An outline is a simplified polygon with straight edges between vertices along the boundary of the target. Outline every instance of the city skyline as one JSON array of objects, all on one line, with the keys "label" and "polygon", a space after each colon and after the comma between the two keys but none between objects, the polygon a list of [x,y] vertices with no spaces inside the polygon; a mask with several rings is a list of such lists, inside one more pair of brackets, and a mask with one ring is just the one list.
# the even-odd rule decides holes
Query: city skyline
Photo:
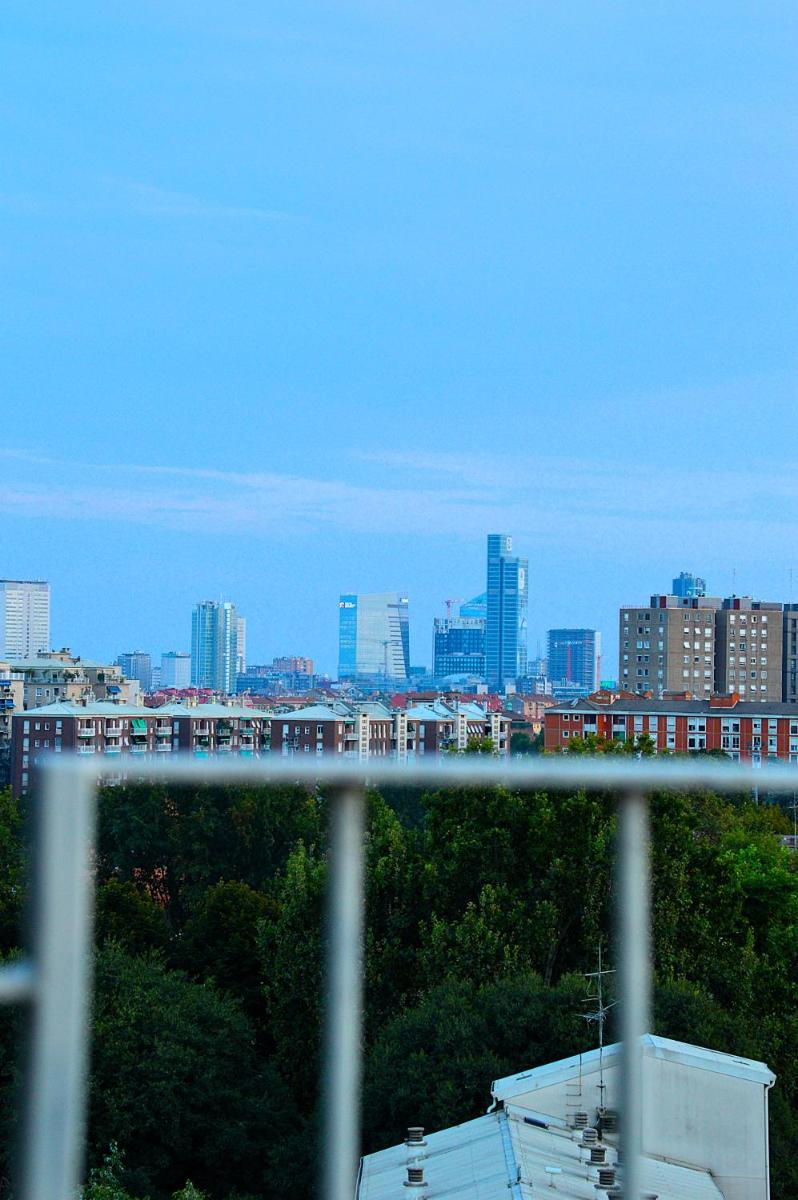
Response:
[{"label": "city skyline", "polygon": [[0,284],[5,338],[1,573],[54,581],[53,638],[105,659],[130,646],[188,648],[183,615],[198,596],[233,595],[249,619],[249,658],[305,653],[335,670],[335,604],[338,593],[407,587],[424,641],[444,598],[480,588],[483,532],[509,528],[531,565],[529,653],[552,625],[601,628],[612,661],[618,604],[667,588],[683,562],[722,594],[788,595],[798,487],[785,421],[795,406],[794,188],[796,6],[766,4],[767,14],[737,0],[658,6],[557,5],[409,6],[319,6],[304,0],[269,11],[249,0],[226,12],[202,0],[172,15],[148,3],[117,20],[86,0],[62,9],[15,5],[5,145],[9,186],[0,197],[8,251]]},{"label": "city skyline", "polygon": [[[68,629],[61,614],[60,581],[42,580],[50,585],[52,598],[51,649],[65,647],[85,658],[116,662],[121,644],[141,646],[152,658],[153,668],[170,651],[191,655],[191,611],[198,601],[188,595],[182,610],[176,614],[159,607],[155,625],[148,628],[140,618],[122,629],[122,622],[110,624],[103,640],[89,633],[82,639],[77,634],[87,624],[79,619]],[[536,625],[527,632],[527,656],[530,661],[545,653],[548,634],[555,622],[596,629],[601,636],[603,675],[617,675],[619,652],[618,613],[620,605],[643,607],[654,590],[651,578],[644,577],[633,595],[631,585],[625,582],[618,593],[596,599],[587,592],[558,613],[547,607],[533,586],[529,594],[529,609],[536,612]],[[315,660],[318,675],[337,677],[339,640],[338,607],[342,592],[328,598],[324,621],[311,612],[306,630],[297,627],[295,641],[287,646],[270,628],[273,624],[265,607],[257,608],[246,616],[248,665],[266,664],[278,656],[301,654]],[[471,578],[471,587],[448,589],[444,585],[428,587],[427,595],[416,602],[411,594],[411,666],[432,666],[432,640],[434,620],[446,616],[448,599],[432,600],[428,594],[457,590],[460,597],[480,598],[477,569],[466,571],[464,563],[459,578]],[[780,593],[755,585],[737,592],[715,587],[715,577],[708,572],[710,590],[724,596],[768,596],[780,602],[798,604],[789,598],[788,589],[795,575],[787,570],[785,587]],[[682,566],[679,556],[659,569],[657,580],[666,584]],[[729,571],[730,582],[740,584],[740,571]],[[479,536],[478,554],[484,559],[484,534]],[[570,612],[584,618],[567,623],[564,619]],[[603,625],[593,618],[598,611],[606,614]],[[469,601],[460,602],[458,596],[457,611],[468,608]],[[239,614],[243,606],[234,601]],[[632,571],[624,579],[632,580]]]}]

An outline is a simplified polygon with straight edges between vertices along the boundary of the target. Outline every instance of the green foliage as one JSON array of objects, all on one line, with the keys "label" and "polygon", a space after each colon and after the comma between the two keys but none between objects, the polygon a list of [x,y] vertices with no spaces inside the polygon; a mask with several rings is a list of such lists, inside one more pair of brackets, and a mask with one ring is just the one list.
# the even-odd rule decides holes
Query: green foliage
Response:
[{"label": "green foliage", "polygon": [[179,925],[211,885],[224,879],[241,880],[257,890],[266,889],[298,839],[319,836],[319,812],[316,797],[300,786],[179,788],[151,785],[105,788],[100,794],[100,831],[98,867],[101,880],[114,877],[139,883],[164,907],[172,921]]},{"label": "green foliage", "polygon": [[542,752],[543,746],[543,730],[533,737],[524,731],[518,731],[511,734],[510,744],[510,748],[512,755],[526,756],[536,754]]},{"label": "green foliage", "polygon": [[164,911],[142,888],[133,883],[111,879],[98,886],[96,902],[96,938],[99,945],[109,940],[116,942],[132,954],[144,954],[151,950],[165,951],[169,942],[169,928]]},{"label": "green foliage", "polygon": [[112,1141],[106,1154],[104,1154],[100,1165],[90,1168],[88,1181],[82,1192],[82,1200],[131,1200],[122,1183],[124,1171],[124,1156],[116,1142]]},{"label": "green foliage", "polygon": [[585,981],[580,977],[564,976],[556,987],[546,986],[538,975],[526,973],[495,982],[481,982],[476,974],[472,979],[446,980],[426,993],[416,1006],[401,1013],[380,1032],[367,1058],[365,1113],[367,1144],[374,1148],[397,1141],[397,1132],[414,1123],[433,1129],[456,1123],[484,1111],[492,1079],[589,1048],[592,1043],[581,1015]]},{"label": "green foliage", "polygon": [[20,944],[20,918],[24,893],[24,870],[25,866],[23,828],[23,816],[19,801],[13,798],[10,788],[0,789],[0,954],[7,953]]},{"label": "green foliage", "polygon": [[[276,1194],[307,1197],[314,1189],[327,854],[327,798],[298,787],[181,789],[107,788],[101,796],[97,907],[97,963],[91,1091],[91,1172],[83,1200],[256,1200]],[[437,1127],[484,1112],[491,1079],[587,1048],[594,1035],[583,1020],[584,971],[593,969],[599,941],[612,959],[616,798],[607,791],[521,794],[506,788],[477,786],[424,795],[409,786],[367,796],[365,984],[366,1130],[369,1149],[395,1141],[408,1123]],[[655,1032],[767,1061],[777,1074],[771,1137],[774,1200],[798,1195],[794,1150],[798,1134],[798,856],[778,844],[792,824],[779,808],[711,794],[658,793],[651,797]],[[7,794],[0,794],[0,929],[13,946],[23,864],[20,815]],[[6,1148],[13,1133],[20,1015],[0,1012],[0,1140]],[[652,748],[646,739],[605,742],[573,738],[568,752],[647,755]],[[482,742],[470,752],[492,753]]]},{"label": "green foliage", "polygon": [[264,1123],[272,1122],[275,1131],[284,1132],[290,1123],[291,1104],[274,1070],[256,1056],[252,1028],[235,1002],[166,968],[157,958],[133,957],[111,943],[97,955],[91,1079],[91,1148],[97,1158],[113,1140],[125,1147],[128,1165],[122,1176],[125,1189],[136,1195],[169,1195],[189,1177],[215,1195],[226,1195],[235,1179],[262,1181],[267,1165],[257,1138]]},{"label": "green foliage", "polygon": [[582,754],[623,755],[642,757],[652,757],[656,751],[655,743],[648,733],[643,733],[627,739],[617,738],[608,739],[593,733],[571,737],[564,753],[572,755]]},{"label": "green foliage", "polygon": [[237,881],[223,881],[209,887],[187,920],[175,955],[179,963],[192,977],[215,983],[218,988],[238,998],[249,1015],[256,1020],[262,1020],[264,1014],[263,975],[259,950],[259,923],[275,910],[275,904],[245,883]]}]

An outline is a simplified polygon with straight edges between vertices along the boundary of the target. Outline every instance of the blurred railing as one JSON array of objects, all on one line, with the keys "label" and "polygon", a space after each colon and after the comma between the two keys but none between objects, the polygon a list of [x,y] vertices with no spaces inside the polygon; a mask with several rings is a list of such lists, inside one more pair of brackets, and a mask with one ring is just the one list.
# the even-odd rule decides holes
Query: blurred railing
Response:
[{"label": "blurred railing", "polygon": [[[798,766],[772,763],[756,769],[716,760],[631,759],[542,756],[514,762],[481,756],[455,756],[407,763],[373,760],[360,764],[315,756],[312,762],[278,759],[199,759],[177,756],[167,761],[135,762],[135,779],[182,783],[325,782],[332,790],[326,987],[323,1174],[319,1191],[324,1200],[352,1200],[356,1184],[360,1141],[364,894],[364,787],[389,782],[431,787],[503,784],[515,789],[612,789],[619,794],[618,933],[622,1039],[624,1043],[621,1115],[624,1196],[641,1196],[642,1038],[650,1023],[650,917],[648,792],[659,789],[715,789],[727,792],[798,791]],[[92,852],[95,832],[96,788],[110,768],[102,758],[51,756],[40,772],[30,944],[23,959],[0,970],[0,1001],[28,1003],[31,1016],[21,1160],[20,1200],[73,1200],[81,1178],[84,1139],[93,899]]]}]

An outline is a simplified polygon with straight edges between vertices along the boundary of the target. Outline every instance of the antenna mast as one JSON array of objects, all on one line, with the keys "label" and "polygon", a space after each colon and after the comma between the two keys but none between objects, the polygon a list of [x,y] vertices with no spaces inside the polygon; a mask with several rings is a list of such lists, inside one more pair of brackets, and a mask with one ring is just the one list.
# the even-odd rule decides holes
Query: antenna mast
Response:
[{"label": "antenna mast", "polygon": [[594,1023],[598,1024],[599,1046],[599,1081],[600,1107],[604,1108],[604,1097],[605,1087],[603,1069],[604,1032],[607,1014],[617,1003],[617,1000],[609,1004],[604,1003],[603,977],[615,974],[614,969],[606,969],[602,967],[602,947],[599,941],[598,952],[598,971],[584,974],[587,980],[595,980],[596,995],[591,995],[586,998],[585,1003],[596,1002],[596,1008],[582,1015],[589,1024]]}]

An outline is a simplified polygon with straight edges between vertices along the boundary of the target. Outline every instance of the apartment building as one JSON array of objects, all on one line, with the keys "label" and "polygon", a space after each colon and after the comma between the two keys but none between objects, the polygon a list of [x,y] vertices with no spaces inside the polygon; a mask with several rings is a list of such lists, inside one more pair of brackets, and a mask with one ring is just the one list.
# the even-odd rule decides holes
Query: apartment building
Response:
[{"label": "apartment building", "polygon": [[619,612],[619,687],[641,695],[649,691],[657,698],[665,693],[689,690],[695,695],[707,699],[714,693],[738,692],[742,698],[772,701],[786,699],[785,655],[785,616],[782,605],[743,597],[678,596],[672,594],[651,596],[649,606],[625,606]]},{"label": "apartment building", "polygon": [[783,615],[782,658],[782,672],[783,688],[782,697],[785,702],[794,705],[798,704],[798,604],[794,603],[784,604]]},{"label": "apartment building", "polygon": [[749,597],[732,597],[723,601],[723,607],[715,613],[716,652],[715,691],[722,693],[738,693],[742,699],[780,702],[783,698],[783,612],[781,604],[754,601]]},{"label": "apartment building", "polygon": [[732,759],[757,764],[767,757],[798,763],[798,713],[794,707],[781,702],[744,700],[738,695],[713,695],[707,699],[693,698],[690,693],[658,699],[625,693],[598,692],[587,698],[547,709],[544,716],[545,748],[551,751],[567,751],[572,740],[593,735],[599,739],[627,741],[648,734],[658,753],[678,753],[722,751]]},{"label": "apartment building", "polygon": [[619,687],[640,694],[650,691],[657,697],[667,691],[688,690],[708,698],[715,689],[715,614],[722,605],[722,598],[701,596],[681,597],[670,595],[652,595],[648,606],[624,606],[619,613]]},{"label": "apartment building", "polygon": [[10,664],[0,661],[0,788],[6,787],[10,781],[12,719],[15,713],[23,711],[23,682],[12,675]]},{"label": "apartment building", "polygon": [[451,750],[465,750],[470,738],[491,738],[499,754],[508,753],[511,718],[502,712],[488,712],[476,703],[450,704],[437,700],[427,703],[393,709],[379,702],[352,703],[337,701],[327,704],[318,704],[271,716],[270,752],[286,756],[311,754],[320,755],[335,754],[364,761],[376,757],[391,757],[403,762],[416,756],[435,755]]},{"label": "apartment building", "polygon": [[34,768],[45,754],[73,753],[108,757],[118,764],[110,776],[115,779],[135,770],[135,763],[143,756],[154,756],[181,751],[204,757],[222,754],[259,755],[263,748],[264,733],[268,731],[265,715],[257,710],[214,704],[189,706],[168,704],[158,708],[147,708],[105,701],[85,703],[59,702],[16,714],[12,720],[11,773],[12,788],[17,796],[29,790]]},{"label": "apartment building", "polygon": [[124,703],[137,704],[140,694],[139,680],[126,678],[119,664],[108,664],[72,655],[68,648],[57,651],[43,652],[33,657],[9,660],[11,674],[23,684],[23,701],[25,709],[32,709],[53,701],[68,701],[78,703],[95,700],[111,700]]}]

